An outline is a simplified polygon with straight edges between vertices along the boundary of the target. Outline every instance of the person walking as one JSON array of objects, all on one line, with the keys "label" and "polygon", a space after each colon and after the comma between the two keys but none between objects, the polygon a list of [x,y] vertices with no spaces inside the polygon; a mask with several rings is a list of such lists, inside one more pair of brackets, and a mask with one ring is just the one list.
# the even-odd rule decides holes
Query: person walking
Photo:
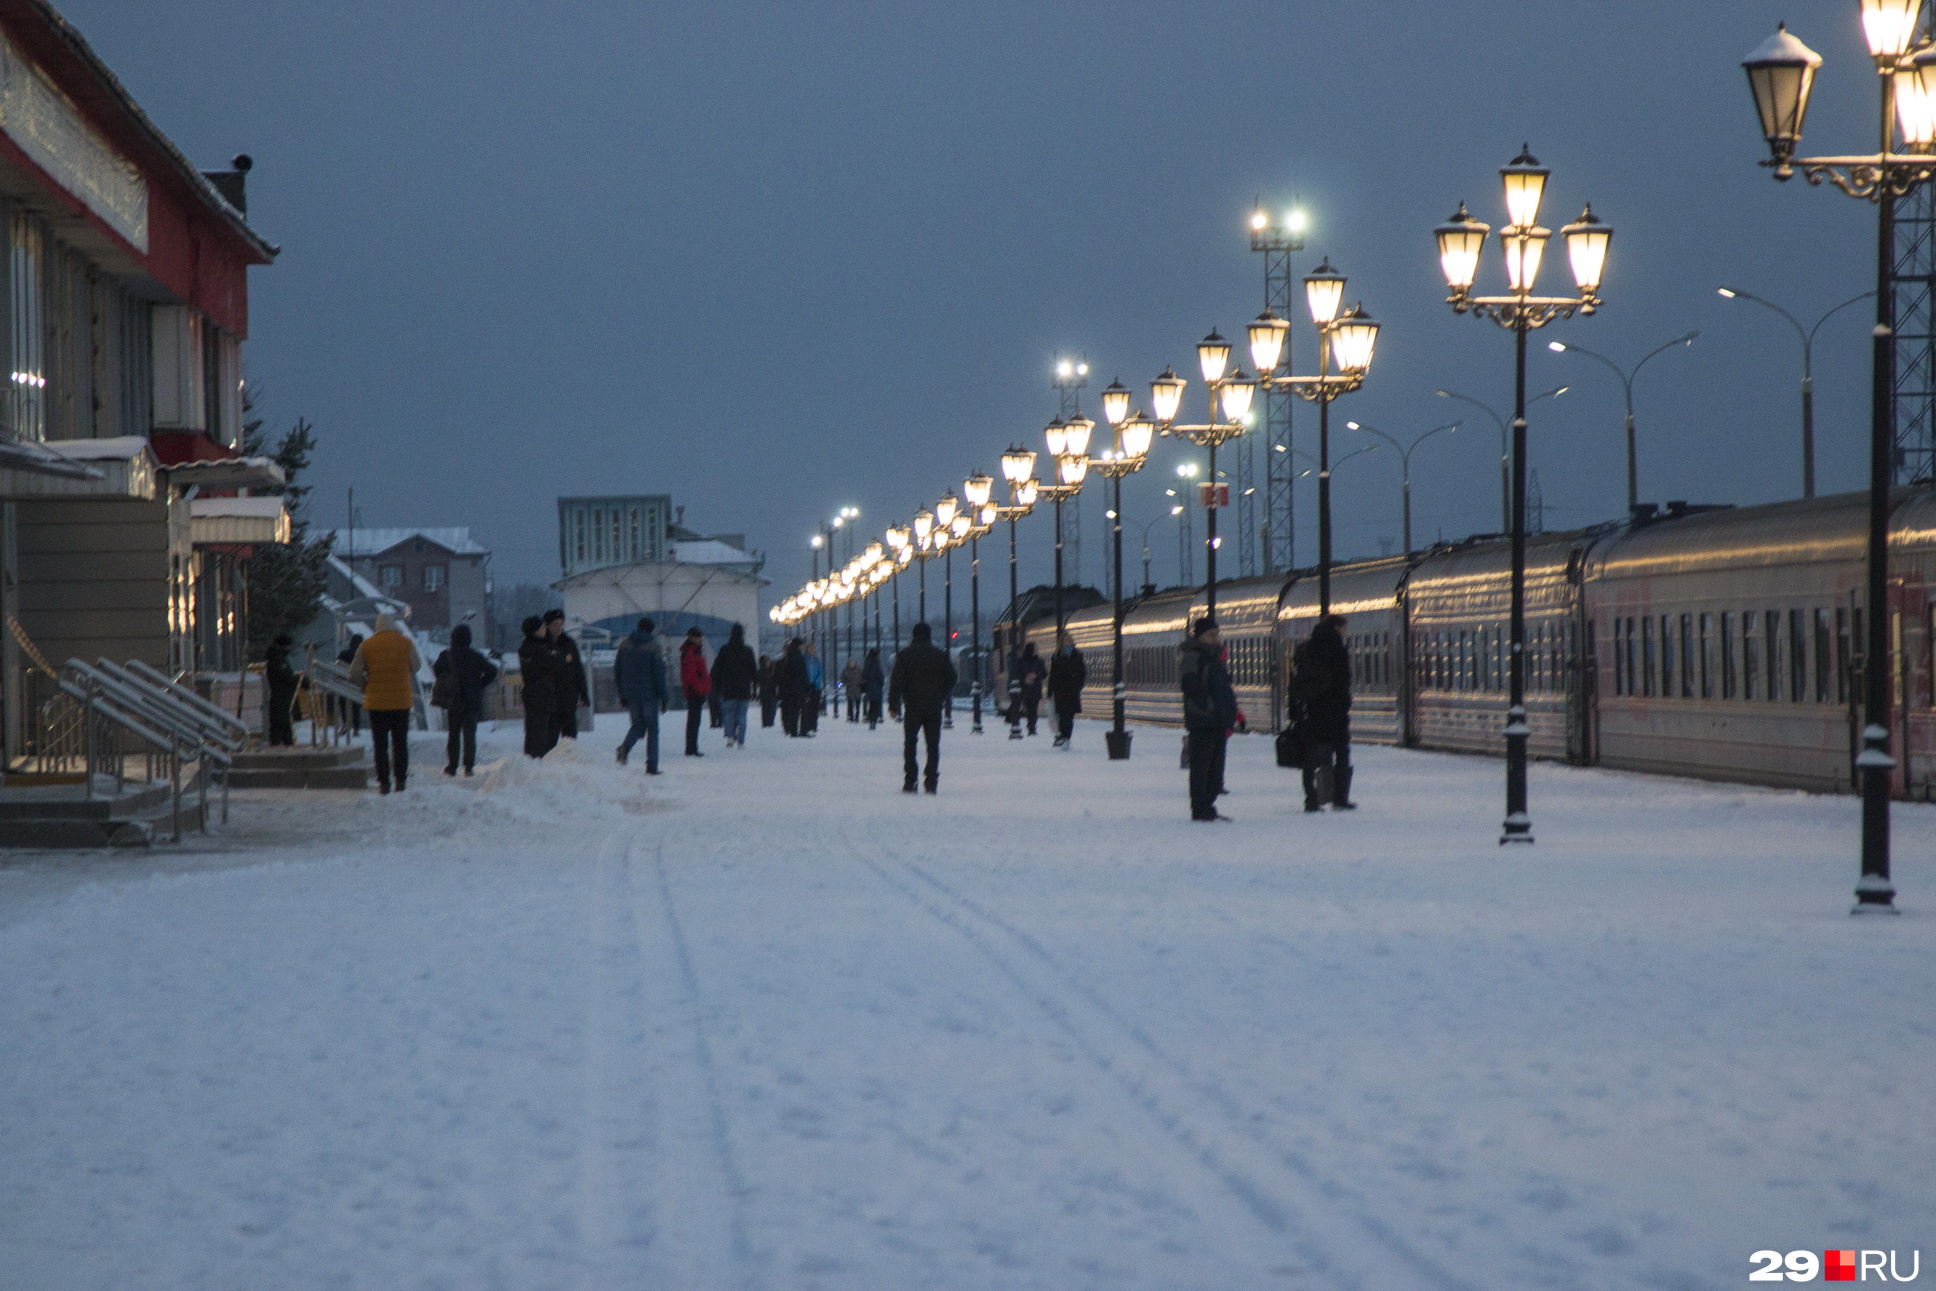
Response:
[{"label": "person walking", "polygon": [[932,644],[930,626],[923,621],[913,626],[911,643],[897,654],[889,682],[887,700],[890,715],[904,723],[904,793],[915,794],[917,781],[917,735],[926,740],[926,767],[922,782],[927,794],[938,792],[938,761],[942,714],[958,678],[949,654]]},{"label": "person walking", "polygon": [[[361,633],[351,633],[346,646],[337,656],[337,662],[347,667],[353,660],[357,651],[365,639]],[[339,699],[333,702],[340,704],[347,713],[352,729],[352,735],[360,735],[362,728],[362,708],[358,705]]]},{"label": "person walking", "polygon": [[802,734],[809,738],[816,737],[819,717],[826,701],[824,665],[812,641],[808,640],[803,643],[802,651],[808,691],[802,714]]},{"label": "person walking", "polygon": [[689,757],[703,757],[697,740],[711,687],[705,656],[703,631],[695,626],[690,628],[679,650],[679,671],[680,683],[686,703],[686,724],[685,755]]},{"label": "person walking", "polygon": [[763,728],[770,728],[774,725],[779,702],[777,664],[770,656],[760,655],[758,662],[758,694],[761,712],[761,724]]},{"label": "person walking", "polygon": [[863,682],[863,673],[859,660],[850,657],[840,675],[840,690],[846,708],[847,720],[851,723],[857,723],[860,719],[860,705]]},{"label": "person walking", "polygon": [[524,638],[519,648],[520,680],[525,729],[524,752],[529,757],[541,759],[556,745],[559,737],[555,713],[558,682],[556,661],[542,616],[532,615],[521,622]]},{"label": "person walking", "polygon": [[1193,821],[1223,820],[1215,807],[1223,780],[1223,765],[1228,735],[1236,720],[1236,703],[1233,685],[1221,657],[1219,629],[1208,616],[1197,619],[1192,634],[1179,648],[1179,668],[1187,746],[1190,803]]},{"label": "person walking", "polygon": [[264,654],[266,724],[268,732],[268,743],[272,746],[293,746],[295,742],[293,728],[292,711],[297,691],[298,677],[289,660],[294,641],[286,632],[276,636]]},{"label": "person walking", "polygon": [[1349,713],[1352,701],[1350,657],[1342,633],[1347,617],[1336,613],[1322,617],[1294,654],[1290,689],[1293,719],[1297,722],[1306,750],[1302,775],[1306,812],[1318,812],[1327,804],[1338,810],[1356,809],[1349,796],[1353,775],[1349,750]]},{"label": "person walking", "polygon": [[881,661],[879,647],[869,647],[862,670],[862,687],[865,698],[866,721],[870,730],[877,728],[881,718],[885,676]]},{"label": "person walking", "polygon": [[576,739],[578,732],[576,712],[581,705],[590,708],[591,698],[586,671],[578,644],[565,630],[565,615],[561,609],[552,609],[545,614],[544,623],[554,667],[554,716],[557,737]]},{"label": "person walking", "polygon": [[1018,670],[1018,678],[1020,685],[1020,698],[1026,720],[1027,735],[1034,736],[1037,732],[1037,723],[1046,674],[1046,670],[1033,642],[1027,642],[1024,647]]},{"label": "person walking", "polygon": [[727,747],[745,747],[747,726],[747,710],[757,683],[757,663],[752,650],[746,643],[744,625],[735,622],[730,629],[727,643],[720,648],[713,662],[710,681],[712,694],[718,701],[722,711],[724,740]]},{"label": "person walking", "polygon": [[796,637],[788,641],[781,659],[776,667],[776,686],[785,735],[797,738],[804,734],[805,707],[811,694],[803,641]]},{"label": "person walking", "polygon": [[616,754],[617,763],[626,765],[631,751],[642,737],[646,739],[646,775],[659,775],[659,717],[669,706],[670,695],[663,652],[655,634],[655,624],[651,618],[640,618],[633,632],[622,640],[614,655],[614,683],[630,715],[630,727]]},{"label": "person walking", "polygon": [[451,677],[449,701],[445,708],[448,731],[445,775],[455,777],[461,764],[465,776],[473,775],[476,759],[476,729],[483,712],[485,691],[497,679],[498,669],[491,661],[472,647],[472,631],[468,624],[461,623],[451,630],[449,647],[439,655],[432,665],[433,674],[440,679]]},{"label": "person walking", "polygon": [[389,614],[378,614],[372,635],[362,643],[350,665],[350,680],[363,689],[363,704],[371,728],[375,768],[381,794],[390,794],[393,782],[398,793],[406,789],[409,761],[408,736],[415,696],[414,682],[422,663],[412,642],[400,632]]},{"label": "person walking", "polygon": [[1056,717],[1056,735],[1054,746],[1065,750],[1070,749],[1076,715],[1081,713],[1081,696],[1087,680],[1086,662],[1066,628],[1060,634],[1057,650],[1048,668],[1046,686]]}]

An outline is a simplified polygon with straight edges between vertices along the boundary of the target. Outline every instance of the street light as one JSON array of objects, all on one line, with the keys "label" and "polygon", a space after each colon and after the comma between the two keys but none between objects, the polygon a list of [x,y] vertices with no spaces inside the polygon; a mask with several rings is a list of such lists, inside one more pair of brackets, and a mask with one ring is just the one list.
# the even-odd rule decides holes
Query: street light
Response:
[{"label": "street light", "polygon": [[1020,718],[1019,685],[1016,666],[1020,656],[1019,633],[1019,605],[1017,545],[1017,522],[1032,511],[1039,490],[1033,477],[1036,461],[1035,451],[1013,444],[1001,457],[1001,470],[1010,492],[1010,505],[997,507],[997,517],[1009,523],[1009,639],[1006,643],[1010,729],[1010,739],[1024,739]]},{"label": "street light", "polygon": [[1890,867],[1889,803],[1895,760],[1891,754],[1888,591],[1888,527],[1892,473],[1894,406],[1893,388],[1894,303],[1890,280],[1893,259],[1895,201],[1928,181],[1935,167],[1936,116],[1929,111],[1936,89],[1936,61],[1927,50],[1906,59],[1921,8],[1921,0],[1862,0],[1863,31],[1877,69],[1881,95],[1878,151],[1862,156],[1795,157],[1821,57],[1782,27],[1743,62],[1771,156],[1763,162],[1779,181],[1791,178],[1798,165],[1812,186],[1828,180],[1847,195],[1874,203],[1878,214],[1876,325],[1873,332],[1870,457],[1870,499],[1867,547],[1864,747],[1854,760],[1862,779],[1861,873],[1856,888],[1856,912],[1895,910]]},{"label": "street light", "polygon": [[1228,369],[1231,345],[1215,329],[1196,345],[1200,370],[1207,389],[1208,422],[1191,426],[1175,422],[1186,381],[1169,368],[1150,383],[1156,430],[1165,435],[1176,435],[1207,449],[1211,486],[1206,499],[1206,614],[1214,619],[1216,602],[1217,511],[1220,500],[1215,488],[1217,448],[1247,432],[1246,419],[1257,385],[1242,368]]},{"label": "street light", "polygon": [[964,483],[964,496],[971,509],[957,520],[963,526],[970,545],[971,573],[971,656],[974,661],[974,674],[971,686],[972,702],[972,733],[982,734],[982,677],[985,662],[979,646],[979,539],[991,530],[999,516],[999,508],[990,501],[993,480],[978,471]]},{"label": "street light", "polygon": [[1412,452],[1427,439],[1441,432],[1455,432],[1463,423],[1457,421],[1440,425],[1417,436],[1409,446],[1402,445],[1396,438],[1376,428],[1349,420],[1346,428],[1375,436],[1391,446],[1400,454],[1402,485],[1402,520],[1403,550],[1408,555],[1413,551],[1412,533],[1411,488],[1409,474],[1409,463]]},{"label": "street light", "polygon": [[1812,363],[1812,345],[1816,334],[1824,323],[1836,313],[1875,295],[1875,291],[1866,291],[1828,310],[1810,327],[1805,329],[1789,311],[1767,299],[1736,288],[1721,285],[1716,292],[1726,299],[1737,299],[1762,305],[1781,315],[1796,331],[1802,346],[1802,373],[1800,382],[1803,480],[1803,498],[1814,498],[1816,489],[1815,474]]},{"label": "street light", "polygon": [[1663,344],[1651,351],[1629,369],[1623,370],[1612,359],[1580,346],[1555,340],[1548,343],[1548,349],[1556,353],[1576,353],[1595,359],[1610,369],[1621,382],[1625,401],[1625,431],[1627,462],[1627,507],[1629,515],[1635,515],[1638,504],[1635,417],[1633,403],[1633,383],[1642,367],[1652,358],[1677,346],[1688,347],[1700,335],[1699,331],[1690,331]]},{"label": "street light", "polygon": [[[1467,403],[1487,413],[1498,427],[1500,439],[1501,513],[1500,533],[1509,531],[1511,523],[1511,491],[1510,472],[1511,456],[1508,424],[1505,419],[1489,405],[1473,397],[1453,391],[1440,389],[1436,391],[1438,397],[1452,399]],[[1528,398],[1528,407],[1542,399],[1558,397],[1569,391],[1570,387],[1563,385]]]},{"label": "street light", "polygon": [[1122,478],[1143,468],[1155,434],[1156,425],[1138,413],[1130,414],[1130,392],[1116,381],[1103,393],[1103,408],[1114,432],[1114,444],[1097,458],[1094,466],[1111,481],[1113,493],[1111,512],[1113,557],[1113,641],[1112,730],[1106,735],[1107,757],[1111,760],[1126,760],[1130,755],[1131,737],[1126,728],[1123,634],[1122,555]]},{"label": "street light", "polygon": [[1039,491],[1054,503],[1054,571],[1055,579],[1054,596],[1056,639],[1058,643],[1065,625],[1063,560],[1064,540],[1062,505],[1065,500],[1076,496],[1081,490],[1088,467],[1087,448],[1094,426],[1093,422],[1079,413],[1065,421],[1060,418],[1053,420],[1045,430],[1045,440],[1055,467],[1053,482],[1039,486]]},{"label": "street light", "polygon": [[1510,675],[1507,719],[1504,729],[1507,762],[1506,809],[1501,843],[1533,843],[1527,796],[1527,743],[1530,732],[1525,707],[1526,344],[1528,332],[1558,319],[1596,312],[1611,230],[1586,208],[1579,219],[1563,229],[1578,297],[1543,297],[1534,294],[1541,253],[1551,232],[1536,223],[1548,174],[1526,148],[1500,172],[1511,223],[1500,230],[1510,292],[1502,296],[1473,296],[1471,291],[1489,226],[1471,218],[1462,202],[1451,220],[1434,231],[1449,293],[1447,300],[1456,313],[1491,319],[1515,334],[1515,405],[1512,426]]},{"label": "street light", "polygon": [[[1371,363],[1379,325],[1365,314],[1361,306],[1339,314],[1347,279],[1325,260],[1304,281],[1307,309],[1319,335],[1319,366],[1316,376],[1276,375],[1274,366],[1259,377],[1267,387],[1287,389],[1319,407],[1319,615],[1329,614],[1332,540],[1328,407],[1335,398],[1361,388]],[[1268,321],[1262,318],[1252,325],[1252,354],[1273,357]],[[1330,371],[1334,359],[1339,371]]]}]

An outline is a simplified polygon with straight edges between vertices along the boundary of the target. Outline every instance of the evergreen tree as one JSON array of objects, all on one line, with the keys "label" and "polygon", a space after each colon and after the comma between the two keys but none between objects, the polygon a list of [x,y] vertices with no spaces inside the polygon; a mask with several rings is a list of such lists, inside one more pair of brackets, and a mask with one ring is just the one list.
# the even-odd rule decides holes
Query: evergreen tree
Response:
[{"label": "evergreen tree", "polygon": [[[318,616],[327,586],[327,563],[335,538],[333,530],[312,538],[310,524],[304,516],[304,501],[310,489],[298,481],[310,464],[315,447],[314,429],[301,417],[267,455],[282,468],[286,480],[283,495],[293,520],[290,543],[257,546],[250,564],[246,657],[258,660],[277,634],[296,634]],[[263,419],[245,420],[242,450],[245,455],[262,455],[267,443]],[[254,409],[253,391],[244,389],[245,419]]]}]

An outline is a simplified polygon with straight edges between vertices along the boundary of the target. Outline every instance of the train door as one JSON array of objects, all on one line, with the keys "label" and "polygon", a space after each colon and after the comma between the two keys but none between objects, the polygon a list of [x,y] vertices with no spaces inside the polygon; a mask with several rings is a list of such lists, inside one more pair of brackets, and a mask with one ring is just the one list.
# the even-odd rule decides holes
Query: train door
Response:
[{"label": "train door", "polygon": [[1583,585],[1586,548],[1582,547],[1570,552],[1566,574],[1567,594],[1571,602],[1556,627],[1565,634],[1557,649],[1564,663],[1556,680],[1567,689],[1562,698],[1567,716],[1568,760],[1577,765],[1598,765],[1599,756],[1597,652],[1594,626],[1588,613]]}]

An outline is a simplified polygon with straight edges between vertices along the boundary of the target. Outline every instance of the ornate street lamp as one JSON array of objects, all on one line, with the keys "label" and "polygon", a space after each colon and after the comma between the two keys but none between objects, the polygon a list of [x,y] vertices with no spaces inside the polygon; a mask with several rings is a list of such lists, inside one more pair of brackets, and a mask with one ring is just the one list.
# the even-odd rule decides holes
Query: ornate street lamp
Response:
[{"label": "ornate street lamp", "polygon": [[1107,755],[1110,760],[1125,760],[1130,756],[1131,736],[1126,728],[1123,632],[1124,610],[1122,587],[1122,478],[1143,468],[1157,427],[1140,413],[1130,414],[1130,392],[1115,381],[1102,394],[1103,410],[1114,431],[1114,445],[1094,460],[1095,469],[1111,480],[1113,493],[1111,512],[1114,574],[1113,641],[1112,730],[1106,735]]},{"label": "ornate street lamp", "polygon": [[[1371,361],[1379,326],[1358,307],[1340,314],[1347,278],[1329,264],[1328,258],[1303,279],[1307,308],[1319,336],[1319,363],[1317,376],[1278,375],[1276,368],[1284,337],[1288,335],[1288,323],[1267,312],[1250,326],[1253,357],[1260,363],[1260,383],[1271,389],[1287,389],[1319,407],[1319,586],[1320,614],[1329,613],[1332,530],[1330,493],[1329,404],[1338,396],[1361,388]],[[1261,367],[1264,358],[1272,359],[1270,368]]]},{"label": "ornate street lamp", "polygon": [[912,522],[914,538],[913,549],[914,557],[922,563],[918,577],[918,606],[917,621],[926,622],[925,591],[925,563],[930,557],[930,542],[934,533],[937,518],[933,512],[924,508],[915,514]]},{"label": "ornate street lamp", "polygon": [[971,656],[974,661],[974,673],[971,684],[972,714],[971,733],[982,734],[982,710],[984,661],[979,642],[979,538],[991,530],[997,516],[997,509],[992,503],[993,479],[984,473],[977,471],[964,481],[963,496],[974,519],[969,531],[971,571]]},{"label": "ornate street lamp", "polygon": [[1033,477],[1037,454],[1023,446],[1011,446],[1001,457],[1001,470],[1010,492],[1010,505],[997,507],[998,518],[1007,521],[1009,526],[1009,581],[1010,589],[1009,616],[1010,622],[1009,639],[1006,643],[1010,732],[1010,740],[1024,739],[1021,723],[1017,664],[1020,657],[1017,522],[1032,511],[1038,495],[1039,487]]},{"label": "ornate street lamp", "polygon": [[1533,843],[1527,797],[1527,744],[1529,733],[1524,699],[1525,663],[1524,647],[1526,476],[1526,346],[1528,332],[1558,319],[1594,313],[1602,300],[1598,294],[1612,230],[1593,217],[1590,207],[1563,231],[1578,297],[1543,297],[1533,294],[1542,252],[1551,232],[1536,223],[1548,171],[1524,148],[1519,156],[1500,171],[1511,223],[1500,231],[1510,291],[1504,296],[1476,297],[1470,294],[1489,227],[1471,218],[1462,202],[1451,221],[1435,230],[1442,267],[1450,292],[1446,300],[1456,312],[1494,320],[1515,336],[1515,408],[1512,426],[1511,583],[1509,701],[1504,732],[1507,766],[1507,803],[1501,843]]},{"label": "ornate street lamp", "polygon": [[[1231,345],[1214,329],[1197,346],[1200,370],[1207,388],[1209,420],[1204,424],[1188,425],[1175,422],[1186,381],[1168,368],[1150,383],[1155,429],[1164,435],[1176,435],[1208,450],[1208,476],[1206,511],[1206,612],[1214,619],[1216,602],[1217,509],[1221,500],[1217,492],[1216,452],[1219,446],[1246,433],[1245,421],[1257,386],[1241,368],[1227,371]],[[1224,420],[1217,419],[1220,404]]]},{"label": "ornate street lamp", "polygon": [[1928,181],[1936,167],[1936,46],[1911,54],[1922,0],[1861,0],[1864,37],[1880,78],[1881,104],[1878,150],[1869,155],[1795,157],[1821,57],[1782,27],[1743,62],[1771,156],[1763,162],[1778,180],[1788,180],[1798,167],[1812,186],[1827,180],[1849,196],[1874,203],[1878,213],[1877,313],[1872,348],[1869,524],[1867,537],[1866,638],[1862,670],[1865,716],[1862,749],[1854,761],[1862,782],[1861,873],[1857,883],[1855,912],[1895,912],[1891,873],[1889,804],[1895,760],[1891,753],[1888,585],[1888,529],[1894,441],[1893,350],[1896,324],[1891,278],[1895,201]]},{"label": "ornate street lamp", "polygon": [[1088,467],[1087,448],[1094,426],[1093,422],[1078,413],[1067,421],[1057,418],[1045,429],[1045,440],[1055,465],[1054,481],[1039,486],[1039,491],[1054,503],[1055,542],[1054,547],[1054,595],[1056,638],[1058,644],[1065,625],[1063,560],[1064,540],[1062,505],[1065,500],[1076,496],[1081,490]]}]

